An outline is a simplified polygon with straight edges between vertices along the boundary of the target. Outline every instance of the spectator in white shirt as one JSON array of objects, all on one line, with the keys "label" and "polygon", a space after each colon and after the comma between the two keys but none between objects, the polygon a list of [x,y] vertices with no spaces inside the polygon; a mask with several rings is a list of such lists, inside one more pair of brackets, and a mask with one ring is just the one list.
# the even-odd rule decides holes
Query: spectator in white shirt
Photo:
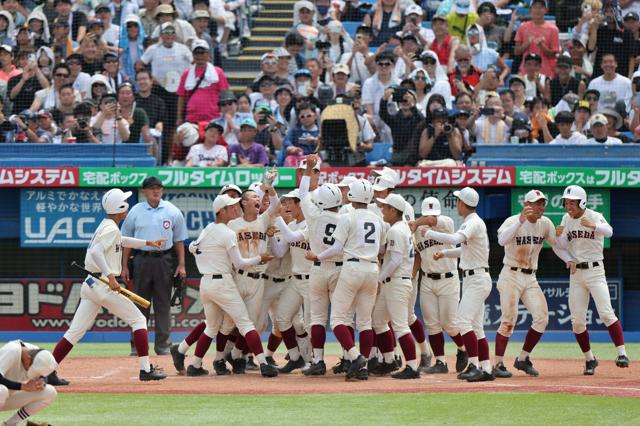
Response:
[{"label": "spectator in white shirt", "polygon": [[201,144],[192,145],[186,159],[185,167],[224,167],[228,162],[228,153],[226,148],[218,143],[224,131],[224,125],[219,119],[213,120],[206,126],[204,142]]},{"label": "spectator in white shirt", "polygon": [[377,54],[376,61],[378,70],[374,75],[365,81],[362,87],[362,104],[368,116],[373,118],[375,125],[380,129],[382,142],[391,142],[391,133],[389,128],[380,118],[379,113],[380,99],[382,99],[385,90],[391,86],[399,84],[399,80],[393,77],[394,61],[394,57],[393,53],[384,52]]},{"label": "spectator in white shirt", "polygon": [[614,54],[605,54],[602,58],[601,67],[603,71],[603,75],[592,80],[587,88],[599,91],[600,95],[598,105],[599,110],[606,108],[614,108],[617,100],[624,100],[627,112],[631,109],[632,87],[631,80],[621,75],[616,72],[618,64]]},{"label": "spectator in white shirt", "polygon": [[593,137],[588,139],[587,143],[590,144],[605,144],[605,145],[622,144],[622,142],[620,139],[608,136],[608,120],[606,116],[602,114],[598,113],[592,116],[590,120],[590,127]]},{"label": "spectator in white shirt", "polygon": [[587,138],[579,132],[572,130],[574,121],[574,115],[568,111],[562,111],[557,114],[555,118],[555,122],[560,133],[558,136],[549,142],[551,144],[587,144]]},{"label": "spectator in white shirt", "polygon": [[361,26],[356,30],[355,41],[351,53],[346,53],[342,55],[340,63],[345,64],[349,67],[351,71],[349,81],[361,85],[375,72],[375,56],[369,52],[369,44],[372,38],[371,27]]}]

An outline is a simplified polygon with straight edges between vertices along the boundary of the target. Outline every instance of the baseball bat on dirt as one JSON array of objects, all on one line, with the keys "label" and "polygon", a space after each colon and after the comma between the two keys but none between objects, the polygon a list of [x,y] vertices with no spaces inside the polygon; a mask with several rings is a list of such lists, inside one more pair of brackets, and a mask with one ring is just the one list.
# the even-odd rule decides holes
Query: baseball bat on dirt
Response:
[{"label": "baseball bat on dirt", "polygon": [[[144,308],[149,308],[151,302],[147,300],[133,292],[121,286],[118,292],[129,299],[133,302]],[[104,284],[109,285],[109,281],[100,276],[99,274],[91,272],[87,270],[81,265],[74,261],[70,265],[74,267],[95,278]]]}]

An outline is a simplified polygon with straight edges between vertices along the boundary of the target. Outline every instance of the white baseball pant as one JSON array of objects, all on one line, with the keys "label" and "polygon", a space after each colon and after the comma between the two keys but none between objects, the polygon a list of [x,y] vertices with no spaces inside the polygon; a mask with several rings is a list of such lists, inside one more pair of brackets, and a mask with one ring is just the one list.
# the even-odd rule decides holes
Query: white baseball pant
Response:
[{"label": "white baseball pant", "polygon": [[[309,307],[310,303],[309,296],[309,282],[308,275],[301,275],[302,279],[295,276],[290,280],[288,285],[283,291],[280,296],[275,316],[275,322],[278,329],[282,331],[287,330],[293,326],[294,319],[302,307],[304,316],[303,327],[303,331],[310,332],[310,312]],[[297,334],[301,334],[300,330],[296,330]]]},{"label": "white baseball pant", "polygon": [[329,306],[339,278],[341,267],[336,266],[334,262],[324,262],[319,266],[312,266],[310,271],[309,290],[309,297],[310,325],[319,325],[326,327],[329,316]]},{"label": "white baseball pant", "polygon": [[604,267],[600,261],[600,266],[588,269],[577,269],[575,274],[570,275],[570,284],[568,301],[571,314],[571,319],[573,332],[577,334],[583,333],[586,329],[587,312],[589,301],[589,294],[593,297],[599,317],[607,327],[614,323],[618,320],[612,307],[609,290],[606,279]]},{"label": "white baseball pant", "polygon": [[456,316],[460,299],[460,283],[457,271],[454,271],[452,277],[435,280],[424,275],[423,276],[420,288],[420,302],[421,310],[424,316],[426,327],[429,335],[440,334],[443,330],[451,336],[456,336],[460,331],[456,322]]},{"label": "white baseball pant", "polygon": [[247,307],[240,294],[237,287],[232,274],[221,274],[222,278],[213,279],[210,273],[202,277],[200,285],[200,297],[203,304],[206,322],[205,334],[210,337],[215,337],[220,330],[224,319],[228,318],[232,325],[235,324],[242,336],[255,328],[254,324],[251,320]]},{"label": "white baseball pant", "polygon": [[413,324],[417,319],[415,312],[415,306],[417,299],[418,295],[419,281],[419,273],[417,273],[415,277],[411,280],[412,284],[412,290],[409,298],[407,307],[408,309],[408,323]]},{"label": "white baseball pant", "polygon": [[510,267],[505,265],[501,271],[497,283],[497,288],[500,294],[501,314],[501,323],[497,331],[503,336],[508,337],[512,335],[518,316],[518,309],[520,299],[532,316],[532,323],[531,327],[536,331],[540,333],[544,332],[548,323],[548,307],[546,299],[539,285],[535,274],[525,274],[519,271],[512,271]]},{"label": "white baseball pant", "polygon": [[339,277],[331,302],[330,326],[332,329],[339,325],[350,326],[353,322],[353,313],[352,304],[355,309],[356,319],[356,324],[359,332],[372,329],[371,316],[376,299],[377,287],[377,281],[379,272],[377,263],[363,261],[361,262],[346,262],[342,267]]},{"label": "white baseball pant", "polygon": [[484,302],[490,293],[492,287],[492,283],[490,275],[479,268],[475,270],[475,274],[463,278],[462,291],[462,296],[456,314],[456,323],[459,329],[461,336],[471,331],[475,332],[477,339],[481,339],[485,337],[483,322],[484,322]]},{"label": "white baseball pant", "polygon": [[[264,290],[264,281],[262,277],[258,278],[253,278],[237,273],[234,276],[234,280],[238,291],[249,315],[249,318],[252,324],[256,324],[259,319],[260,312]],[[230,315],[225,315],[220,331],[223,334],[228,335],[232,332],[234,327],[240,328],[238,324],[234,324],[234,322]]]},{"label": "white baseball pant", "polygon": [[29,416],[36,414],[50,405],[54,402],[57,396],[57,392],[53,386],[49,385],[45,385],[41,391],[33,392],[19,391],[9,390],[6,386],[0,385],[0,411],[4,411],[15,410],[23,408]]},{"label": "white baseball pant", "polygon": [[[260,335],[266,331],[270,316],[274,324],[275,314],[280,295],[288,284],[288,280],[280,282],[275,282],[273,278],[269,277],[264,279],[264,291],[258,319],[255,325],[258,332]],[[272,325],[272,332],[275,331],[275,324]]]},{"label": "white baseball pant", "polygon": [[411,279],[392,278],[391,281],[381,284],[381,289],[376,301],[372,314],[372,321],[373,329],[377,335],[389,331],[389,322],[391,322],[395,336],[399,338],[412,332],[409,327],[409,318],[406,307],[412,296],[412,291],[413,287]]}]

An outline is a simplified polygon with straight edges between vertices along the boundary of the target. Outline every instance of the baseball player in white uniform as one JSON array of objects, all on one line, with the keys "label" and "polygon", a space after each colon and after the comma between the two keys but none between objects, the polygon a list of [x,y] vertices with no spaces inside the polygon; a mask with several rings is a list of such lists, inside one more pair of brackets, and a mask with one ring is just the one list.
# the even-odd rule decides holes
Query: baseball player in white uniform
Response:
[{"label": "baseball player in white uniform", "polygon": [[391,226],[386,232],[385,253],[378,280],[380,289],[372,315],[373,328],[377,335],[378,348],[382,353],[384,360],[379,366],[376,372],[380,374],[385,374],[393,371],[396,366],[393,349],[393,336],[389,337],[389,321],[393,327],[393,331],[399,342],[406,360],[406,367],[403,371],[392,374],[393,379],[414,379],[420,377],[416,355],[415,342],[409,326],[409,315],[406,308],[411,298],[413,286],[411,281],[414,253],[413,241],[410,229],[403,217],[406,202],[402,196],[397,194],[392,194],[384,198],[378,198],[377,202],[381,204],[384,221]]},{"label": "baseball player in white uniform", "polygon": [[[374,334],[371,324],[371,313],[376,300],[378,273],[378,264],[377,260],[382,244],[386,237],[384,224],[378,216],[366,208],[373,198],[373,188],[369,181],[361,179],[351,184],[348,196],[352,204],[354,211],[341,216],[333,234],[334,244],[316,256],[310,253],[309,258],[323,262],[343,252],[343,264],[332,300],[330,321],[334,334],[347,354],[351,363],[346,375],[346,380],[368,380],[367,362],[373,342]],[[354,341],[347,326],[351,321],[350,312],[353,304],[355,307],[357,324],[359,332],[360,352],[355,347]]]},{"label": "baseball player in white uniform", "polygon": [[425,237],[447,244],[462,244],[460,248],[439,251],[434,254],[434,259],[438,260],[444,257],[460,257],[460,266],[463,276],[462,295],[456,315],[457,326],[460,330],[469,359],[469,365],[465,371],[459,374],[458,378],[473,382],[494,380],[489,359],[489,347],[483,330],[484,310],[484,302],[491,290],[492,284],[488,266],[489,244],[486,226],[475,210],[479,202],[479,194],[472,188],[466,187],[459,191],[454,191],[454,195],[458,198],[457,205],[458,213],[465,219],[457,232],[453,234],[446,234],[431,230],[426,231]]},{"label": "baseball player in white uniform", "polygon": [[557,231],[559,245],[567,249],[572,260],[566,264],[570,270],[569,305],[572,327],[578,343],[585,357],[584,375],[594,375],[598,362],[591,350],[589,336],[586,323],[589,295],[593,297],[599,317],[607,327],[611,338],[618,352],[616,365],[621,368],[626,368],[630,365],[625,349],[623,332],[620,322],[616,316],[611,304],[610,295],[604,269],[603,256],[604,238],[611,238],[614,231],[601,214],[587,208],[587,196],[584,189],[573,184],[564,190],[563,199],[566,212]]},{"label": "baseball player in white uniform", "polygon": [[421,279],[420,288],[420,304],[429,335],[429,342],[436,360],[435,364],[422,369],[426,374],[448,374],[448,368],[445,358],[445,343],[443,329],[453,339],[458,348],[457,353],[456,372],[462,372],[467,367],[468,359],[463,340],[456,322],[456,314],[460,297],[460,284],[457,268],[457,260],[452,257],[445,257],[437,261],[433,260],[434,253],[446,250],[451,250],[456,247],[452,244],[444,244],[436,240],[425,237],[426,231],[430,229],[443,233],[454,234],[454,221],[449,217],[441,214],[441,206],[439,200],[434,197],[427,197],[421,204],[422,217],[410,225],[415,226],[414,240],[417,253],[416,257],[415,268],[420,270]]},{"label": "baseball player in white uniform", "polygon": [[17,426],[29,417],[43,410],[55,401],[57,393],[53,386],[45,383],[44,378],[50,375],[57,367],[57,363],[50,352],[39,348],[33,345],[19,340],[9,342],[0,349],[0,411],[19,410],[2,424],[8,426]]},{"label": "baseball player in white uniform", "polygon": [[276,367],[268,364],[264,355],[261,340],[250,317],[246,304],[241,295],[232,274],[234,265],[238,268],[248,268],[270,261],[274,256],[264,253],[248,258],[241,256],[235,232],[228,227],[229,222],[239,217],[238,198],[233,199],[227,195],[220,195],[214,201],[212,206],[217,220],[205,228],[196,240],[190,244],[189,251],[194,254],[199,272],[203,275],[200,286],[200,295],[204,309],[207,327],[198,340],[193,361],[187,369],[187,376],[196,376],[207,375],[208,371],[202,368],[202,359],[209,347],[213,338],[217,334],[225,316],[229,316],[259,362],[262,376],[267,377],[278,376]]},{"label": "baseball player in white uniform", "polygon": [[[114,188],[103,194],[102,206],[108,216],[100,223],[91,240],[85,258],[85,268],[92,272],[99,273],[110,282],[108,286],[90,276],[85,277],[81,290],[81,300],[68,330],[57,344],[53,352],[53,356],[58,364],[64,359],[74,346],[92,326],[101,309],[105,308],[130,325],[133,331],[133,340],[139,359],[140,368],[139,379],[143,381],[160,380],[166,378],[165,374],[150,364],[148,353],[148,341],[147,322],[144,316],[131,300],[116,291],[120,286],[115,278],[121,274],[122,260],[122,246],[137,249],[147,246],[162,249],[165,240],[148,241],[122,236],[118,225],[124,220],[130,207],[126,201],[133,193]],[[66,384],[54,372],[50,378],[49,384]]]}]

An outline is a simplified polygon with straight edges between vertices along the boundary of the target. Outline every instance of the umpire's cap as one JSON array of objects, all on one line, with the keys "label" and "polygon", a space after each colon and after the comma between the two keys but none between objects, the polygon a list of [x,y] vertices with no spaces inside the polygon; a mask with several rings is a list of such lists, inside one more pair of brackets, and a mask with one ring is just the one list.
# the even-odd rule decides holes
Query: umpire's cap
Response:
[{"label": "umpire's cap", "polygon": [[160,179],[155,176],[149,176],[143,180],[142,186],[143,190],[154,186],[158,186],[163,187],[163,185]]}]

